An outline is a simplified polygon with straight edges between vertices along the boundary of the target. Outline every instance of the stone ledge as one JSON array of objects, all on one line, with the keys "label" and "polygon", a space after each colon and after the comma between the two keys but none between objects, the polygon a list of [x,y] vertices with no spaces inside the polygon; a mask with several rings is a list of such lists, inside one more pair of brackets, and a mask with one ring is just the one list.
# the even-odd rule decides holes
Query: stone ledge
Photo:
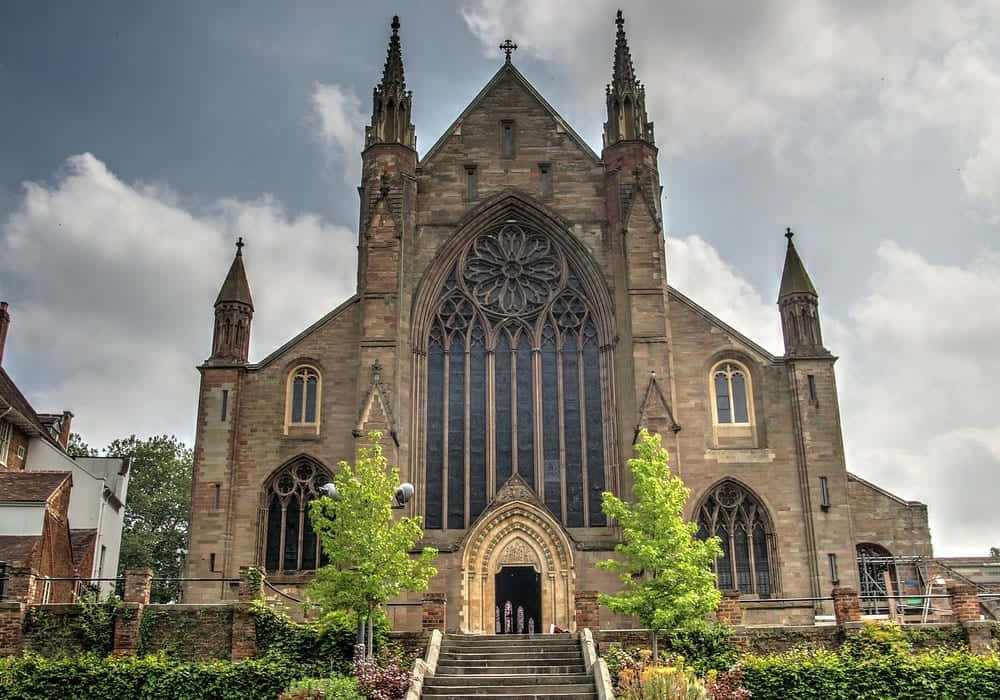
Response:
[{"label": "stone ledge", "polygon": [[775,451],[770,448],[710,448],[705,451],[704,458],[708,460],[714,460],[721,464],[742,463],[769,463],[774,461],[776,457]]}]

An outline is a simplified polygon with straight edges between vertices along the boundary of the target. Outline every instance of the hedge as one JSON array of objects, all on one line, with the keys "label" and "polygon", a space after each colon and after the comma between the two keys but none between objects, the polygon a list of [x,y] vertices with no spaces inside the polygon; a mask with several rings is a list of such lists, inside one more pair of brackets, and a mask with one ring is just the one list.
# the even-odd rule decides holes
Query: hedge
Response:
[{"label": "hedge", "polygon": [[275,700],[291,682],[316,670],[280,659],[233,662],[177,662],[161,656],[106,658],[90,655],[50,659],[31,654],[22,657],[0,658],[0,696],[6,700],[49,700],[53,698],[64,700],[162,700],[166,698],[182,700]]},{"label": "hedge", "polygon": [[883,700],[895,698],[938,700],[1000,699],[1000,655],[977,656],[964,652],[932,652],[916,655],[891,653],[859,659],[847,654],[813,649],[759,657],[746,655],[741,660],[744,670],[744,686],[753,693],[754,700],[805,698],[822,698],[826,700]]}]

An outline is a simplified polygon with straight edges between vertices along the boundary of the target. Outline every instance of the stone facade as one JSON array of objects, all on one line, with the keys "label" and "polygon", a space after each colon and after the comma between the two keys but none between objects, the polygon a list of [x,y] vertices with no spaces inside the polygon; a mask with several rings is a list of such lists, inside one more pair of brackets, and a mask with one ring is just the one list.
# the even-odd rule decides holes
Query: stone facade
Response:
[{"label": "stone facade", "polygon": [[[900,529],[846,470],[833,357],[821,343],[817,294],[789,237],[779,306],[787,353],[775,356],[668,285],[656,143],[619,18],[603,152],[596,155],[508,60],[424,157],[417,158],[396,22],[362,155],[357,294],[258,363],[249,364],[246,345],[253,309],[240,249],[217,301],[212,355],[201,367],[190,542],[186,577],[236,576],[242,565],[262,566],[272,584],[301,592],[316,551],[298,507],[341,460],[350,460],[370,429],[380,429],[388,459],[416,489],[405,513],[428,517],[424,542],[441,550],[430,592],[443,596],[446,629],[492,633],[499,607],[496,575],[508,566],[536,572],[542,624],[573,628],[579,591],[616,591],[618,579],[595,565],[610,555],[619,535],[600,515],[600,490],[631,495],[626,463],[640,426],[659,433],[676,469],[693,492],[686,515],[697,522],[728,524],[734,556],[721,564],[720,586],[753,598],[821,597],[833,586],[858,587],[856,545],[863,541],[891,542],[894,554],[930,553],[925,509],[913,503]],[[451,354],[449,375],[434,374],[436,332],[456,333],[467,330],[465,355]],[[797,603],[760,608],[765,620],[811,624],[815,606]],[[193,603],[232,599],[237,592],[223,585],[190,583],[184,601]],[[548,325],[559,333],[559,371],[546,375]],[[498,349],[504,332],[532,339],[509,357]],[[602,610],[601,624],[612,629],[635,624]],[[483,247],[508,256],[484,273]],[[442,397],[442,385],[466,392],[465,401]],[[568,342],[579,342],[578,359],[569,358]],[[476,342],[489,348],[476,366]],[[475,406],[485,406],[485,423],[479,426]],[[527,309],[537,296],[541,311]]]}]

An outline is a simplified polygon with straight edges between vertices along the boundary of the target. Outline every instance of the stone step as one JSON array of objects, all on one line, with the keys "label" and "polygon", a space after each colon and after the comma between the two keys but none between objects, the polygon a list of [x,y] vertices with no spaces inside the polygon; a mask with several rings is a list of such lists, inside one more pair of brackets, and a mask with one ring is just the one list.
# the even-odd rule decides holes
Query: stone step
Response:
[{"label": "stone step", "polygon": [[511,674],[538,674],[551,673],[556,674],[585,673],[586,669],[582,662],[567,664],[543,665],[500,662],[487,662],[478,664],[438,664],[435,676],[470,674],[494,673]]},{"label": "stone step", "polygon": [[449,643],[442,643],[440,652],[496,653],[512,652],[529,653],[543,653],[549,651],[556,651],[563,652],[571,650],[577,650],[581,648],[579,642],[573,644],[555,645],[523,643],[515,644],[468,645]]},{"label": "stone step", "polygon": [[596,692],[593,682],[584,684],[548,685],[543,684],[516,686],[447,686],[425,685],[422,692],[422,696],[435,698],[443,696],[460,697],[508,697],[531,698],[566,697],[581,697],[596,698]]},{"label": "stone step", "polygon": [[579,649],[572,652],[528,652],[524,653],[508,652],[486,653],[470,653],[440,652],[439,663],[445,661],[453,661],[471,664],[481,661],[498,660],[513,660],[517,661],[553,663],[559,662],[564,663],[582,661],[582,653]]},{"label": "stone step", "polygon": [[448,633],[446,639],[451,640],[466,641],[475,642],[485,640],[522,640],[526,639],[533,640],[540,639],[546,641],[571,640],[578,639],[579,635],[575,633],[566,633],[552,634],[544,633],[522,634],[503,634],[497,635],[454,633]]},{"label": "stone step", "polygon": [[571,685],[586,684],[592,681],[592,677],[586,673],[570,674],[541,673],[523,674],[484,675],[480,674],[460,675],[436,675],[426,680],[431,687],[456,686],[489,686],[493,687],[549,685]]},{"label": "stone step", "polygon": [[[509,694],[503,690],[494,690],[496,691],[478,694],[478,697],[486,697],[515,700],[598,700],[598,694],[592,690],[588,692],[554,692],[542,694],[535,693],[527,694],[515,693]],[[436,700],[457,700],[471,696],[465,693],[458,694],[442,693],[433,695]]]}]

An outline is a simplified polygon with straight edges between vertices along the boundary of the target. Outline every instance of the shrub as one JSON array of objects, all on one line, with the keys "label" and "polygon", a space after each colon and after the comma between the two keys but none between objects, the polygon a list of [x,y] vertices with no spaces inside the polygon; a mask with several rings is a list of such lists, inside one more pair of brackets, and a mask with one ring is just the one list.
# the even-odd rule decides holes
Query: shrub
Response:
[{"label": "shrub", "polygon": [[846,638],[839,651],[846,657],[860,661],[868,659],[875,659],[889,655],[903,655],[909,652],[912,646],[911,642],[900,626],[886,623],[866,622],[856,634]]},{"label": "shrub", "polygon": [[[260,601],[255,601],[252,606],[255,622],[258,656],[265,658],[280,657],[291,659],[301,663],[322,664],[332,664],[336,672],[345,673],[350,671],[356,637],[356,615],[350,612],[336,611],[329,613],[318,620],[306,623],[296,623],[282,610]],[[383,613],[375,616],[376,648],[383,644],[387,638],[388,622]]]},{"label": "shrub", "polygon": [[882,657],[856,658],[847,653],[838,653],[822,650],[797,650],[789,652],[761,657],[748,656],[742,660],[745,684],[756,700],[799,698],[823,698],[827,700],[918,698],[953,700],[1000,698],[1000,656],[980,656],[962,652],[930,652],[925,654],[911,655],[895,652]]},{"label": "shrub", "polygon": [[357,680],[349,677],[338,676],[329,678],[311,678],[301,679],[291,684],[279,700],[325,700],[329,699],[346,700],[362,700],[363,696],[359,693]]},{"label": "shrub", "polygon": [[669,651],[683,657],[695,670],[698,674],[704,674],[713,669],[720,671],[728,670],[736,662],[737,654],[731,639],[731,631],[728,626],[721,624],[713,624],[684,630],[673,630],[667,635],[666,644]]},{"label": "shrub", "polygon": [[408,670],[403,667],[401,658],[393,658],[381,660],[369,659],[364,658],[363,647],[359,645],[355,649],[355,655],[353,671],[358,680],[358,686],[363,696],[375,700],[397,700],[404,697],[410,685],[410,675]]},{"label": "shrub", "polygon": [[7,700],[137,700],[159,700],[166,698],[177,700],[274,700],[294,678],[307,674],[303,668],[287,661],[250,660],[239,662],[176,662],[162,656],[102,658],[92,654],[52,659],[29,654],[23,657],[0,658],[0,696]]}]

